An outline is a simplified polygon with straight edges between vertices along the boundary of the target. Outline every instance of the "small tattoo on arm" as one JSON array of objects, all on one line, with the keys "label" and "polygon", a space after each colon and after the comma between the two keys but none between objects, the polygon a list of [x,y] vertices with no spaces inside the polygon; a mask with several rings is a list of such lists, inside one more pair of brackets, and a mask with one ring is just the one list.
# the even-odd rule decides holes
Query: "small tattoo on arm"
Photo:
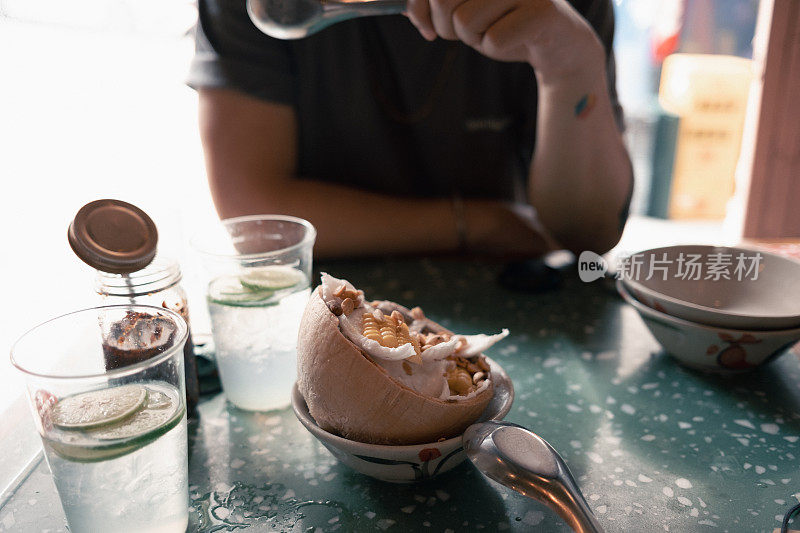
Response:
[{"label": "small tattoo on arm", "polygon": [[596,95],[593,93],[588,93],[582,97],[577,103],[574,108],[574,113],[577,118],[582,119],[586,118],[591,112],[595,106],[596,102]]}]

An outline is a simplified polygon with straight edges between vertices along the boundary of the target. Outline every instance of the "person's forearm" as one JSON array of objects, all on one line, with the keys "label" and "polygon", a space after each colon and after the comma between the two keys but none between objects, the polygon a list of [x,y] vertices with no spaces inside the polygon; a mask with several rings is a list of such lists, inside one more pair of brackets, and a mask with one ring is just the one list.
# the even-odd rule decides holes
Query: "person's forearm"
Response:
[{"label": "person's forearm", "polygon": [[604,71],[598,69],[595,73],[587,71],[568,79],[540,80],[536,151],[531,166],[529,191],[531,204],[536,208],[543,224],[565,247],[574,251],[591,250],[601,253],[611,248],[619,239],[624,221],[622,216],[629,196],[632,179],[631,165],[614,117],[609,98]]},{"label": "person's forearm", "polygon": [[288,214],[309,220],[319,230],[314,252],[317,257],[346,257],[381,254],[438,253],[465,251],[513,256],[532,256],[546,251],[544,243],[510,213],[504,204],[486,200],[468,200],[463,202],[463,212],[458,214],[451,199],[397,198],[319,181],[288,179],[280,186],[262,190],[240,187],[215,187],[212,179],[212,195],[221,218],[262,213]]},{"label": "person's forearm", "polygon": [[458,248],[458,235],[451,204],[445,200],[423,200],[399,199],[322,182],[291,179],[280,187],[267,190],[248,190],[244,187],[226,188],[224,195],[213,194],[220,218],[260,213],[288,214],[309,220],[319,230],[314,253],[322,257],[348,256],[419,251],[431,252],[453,250]]}]

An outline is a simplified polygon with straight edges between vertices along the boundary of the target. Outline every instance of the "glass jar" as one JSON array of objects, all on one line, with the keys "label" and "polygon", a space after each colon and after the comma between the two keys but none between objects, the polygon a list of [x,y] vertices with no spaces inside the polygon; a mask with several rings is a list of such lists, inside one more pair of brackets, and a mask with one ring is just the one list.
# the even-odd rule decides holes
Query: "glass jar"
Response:
[{"label": "glass jar", "polygon": [[[96,284],[96,291],[100,296],[104,305],[119,304],[140,304],[158,306],[177,312],[190,324],[186,293],[180,284],[182,276],[178,263],[173,259],[157,256],[147,267],[126,275],[97,271]],[[184,349],[185,382],[187,413],[190,418],[196,416],[196,409],[199,398],[199,383],[193,343],[190,328]]]}]

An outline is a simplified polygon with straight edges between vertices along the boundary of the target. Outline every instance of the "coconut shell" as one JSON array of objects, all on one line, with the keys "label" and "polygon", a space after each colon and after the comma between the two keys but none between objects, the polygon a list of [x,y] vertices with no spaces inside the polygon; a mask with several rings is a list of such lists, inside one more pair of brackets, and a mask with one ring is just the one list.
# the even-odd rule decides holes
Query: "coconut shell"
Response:
[{"label": "coconut shell", "polygon": [[480,416],[493,396],[493,385],[474,397],[460,401],[446,401],[422,395],[395,380],[341,333],[337,317],[330,311],[317,290],[314,290],[302,317],[297,345],[298,367],[298,388],[307,403],[310,414],[321,428],[349,439],[366,443],[402,445],[429,443],[459,435]]}]

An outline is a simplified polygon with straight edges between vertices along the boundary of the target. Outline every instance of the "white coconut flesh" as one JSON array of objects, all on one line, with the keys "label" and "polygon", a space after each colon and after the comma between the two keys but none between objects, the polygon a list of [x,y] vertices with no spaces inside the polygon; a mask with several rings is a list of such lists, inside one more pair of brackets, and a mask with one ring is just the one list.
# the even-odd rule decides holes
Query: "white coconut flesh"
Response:
[{"label": "white coconut flesh", "polygon": [[[478,385],[466,394],[454,394],[448,385],[447,370],[455,365],[448,357],[456,354],[468,358],[476,356],[506,337],[510,332],[506,329],[495,335],[480,334],[476,335],[454,335],[448,340],[429,347],[421,353],[421,365],[415,357],[417,353],[410,341],[395,348],[383,346],[376,341],[365,337],[362,333],[362,323],[365,313],[375,313],[380,319],[384,310],[379,309],[368,303],[360,295],[352,312],[338,315],[340,329],[344,336],[364,352],[392,378],[407,387],[422,395],[447,401],[456,402],[468,400],[480,394],[491,386],[491,375],[489,374],[479,381]],[[343,300],[334,294],[343,286],[349,291],[359,292],[350,282],[322,273],[320,296],[329,308],[342,306]],[[420,331],[430,321],[412,321],[408,324],[411,331]],[[465,343],[457,354],[459,342]]]}]

